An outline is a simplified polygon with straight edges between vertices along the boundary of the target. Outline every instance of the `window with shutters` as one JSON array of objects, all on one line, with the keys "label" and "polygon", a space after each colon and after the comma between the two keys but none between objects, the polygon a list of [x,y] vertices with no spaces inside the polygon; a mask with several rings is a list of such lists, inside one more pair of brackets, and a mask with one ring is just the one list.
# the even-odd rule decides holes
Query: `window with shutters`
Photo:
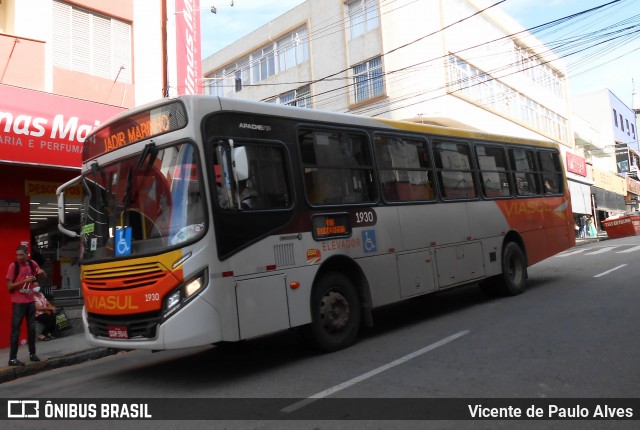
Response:
[{"label": "window with shutters", "polygon": [[53,63],[55,67],[81,72],[113,80],[117,78],[119,82],[132,83],[131,27],[129,23],[82,9],[70,4],[59,1],[53,1]]}]

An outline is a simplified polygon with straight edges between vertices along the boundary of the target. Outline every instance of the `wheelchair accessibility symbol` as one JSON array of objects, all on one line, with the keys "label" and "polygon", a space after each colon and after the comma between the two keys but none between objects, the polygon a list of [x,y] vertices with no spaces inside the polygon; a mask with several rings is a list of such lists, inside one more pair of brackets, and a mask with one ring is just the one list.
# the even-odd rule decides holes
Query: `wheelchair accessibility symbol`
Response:
[{"label": "wheelchair accessibility symbol", "polygon": [[126,255],[131,254],[131,241],[132,231],[131,227],[116,230],[115,239],[115,250],[116,256]]},{"label": "wheelchair accessibility symbol", "polygon": [[373,253],[377,251],[376,235],[374,230],[366,230],[361,232],[362,238],[363,249],[365,253]]}]

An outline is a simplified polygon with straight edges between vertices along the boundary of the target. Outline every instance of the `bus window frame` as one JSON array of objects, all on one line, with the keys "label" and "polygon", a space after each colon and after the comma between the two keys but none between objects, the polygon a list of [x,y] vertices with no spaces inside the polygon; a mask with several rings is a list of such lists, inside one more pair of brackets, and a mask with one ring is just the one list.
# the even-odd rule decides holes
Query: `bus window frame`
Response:
[{"label": "bus window frame", "polygon": [[[514,182],[514,178],[510,163],[508,149],[509,146],[499,142],[489,141],[474,141],[473,146],[473,157],[477,163],[478,183],[481,195],[484,200],[498,200],[511,199],[518,197],[515,190],[516,185]],[[498,148],[503,152],[506,169],[504,172],[506,174],[509,188],[509,194],[501,196],[488,196],[485,192],[484,184],[482,181],[482,172],[500,172],[502,171],[485,170],[484,171],[480,165],[480,161],[476,149],[479,146]]]},{"label": "bus window frame", "polygon": [[[328,124],[300,123],[296,125],[295,134],[295,140],[298,153],[298,165],[300,174],[302,190],[306,204],[313,208],[331,208],[351,206],[357,207],[364,206],[372,206],[379,205],[381,200],[379,179],[372,139],[371,131],[366,129],[351,127],[339,126]],[[345,166],[334,165],[334,167],[326,166],[321,167],[309,165],[303,161],[303,152],[300,138],[302,131],[314,133],[315,132],[322,132],[343,133],[360,135],[365,137],[365,143],[368,147],[370,163],[367,167],[350,167],[349,170],[353,169],[370,172],[369,185],[369,189],[373,194],[371,199],[363,202],[345,203],[335,203],[319,204],[312,202],[309,198],[309,190],[307,186],[305,169],[310,168],[341,169],[347,169]]]},{"label": "bus window frame", "polygon": [[[431,142],[430,135],[422,133],[418,134],[398,133],[381,130],[373,132],[371,137],[375,168],[375,175],[377,179],[378,193],[379,197],[386,205],[392,205],[430,204],[437,203],[441,198],[437,179],[437,173],[435,167]],[[430,174],[432,197],[427,199],[403,200],[395,200],[387,199],[384,192],[381,171],[393,171],[398,169],[389,169],[381,167],[380,162],[376,148],[376,137],[389,138],[393,138],[423,142],[429,155],[429,167],[425,169],[421,168],[416,170],[427,172],[427,177]],[[404,168],[399,170],[409,171],[412,169]]]},{"label": "bus window frame", "polygon": [[[556,149],[551,148],[547,149],[539,148],[535,148],[536,156],[536,160],[539,164],[539,168],[540,181],[542,185],[542,192],[544,196],[562,196],[565,192],[565,178],[564,174],[565,168],[562,162],[561,152]],[[539,156],[543,153],[555,154],[560,170],[556,171],[550,171],[542,170],[542,163]],[[546,180],[545,175],[552,175],[557,178],[558,188],[558,192],[548,191],[545,185]]]},{"label": "bus window frame", "polygon": [[[543,197],[543,194],[540,171],[538,163],[537,151],[539,148],[535,146],[525,145],[520,146],[514,145],[505,145],[506,149],[514,186],[514,194],[515,198],[526,199]],[[518,189],[516,173],[527,173],[524,171],[516,170],[513,165],[510,150],[522,150],[531,152],[533,155],[533,161],[535,170],[529,173],[534,175],[535,179],[536,189],[537,192],[532,194],[519,194]]]},{"label": "bus window frame", "polygon": [[[292,162],[293,158],[288,145],[284,142],[280,140],[266,139],[259,139],[233,136],[212,136],[207,138],[203,148],[207,161],[206,165],[215,170],[206,173],[211,176],[210,182],[211,196],[211,200],[217,211],[222,211],[225,213],[254,213],[277,212],[290,211],[294,209],[296,200],[296,190],[292,166]],[[220,200],[217,195],[217,185],[215,169],[216,164],[214,160],[216,149],[223,142],[227,142],[231,139],[234,143],[234,147],[259,146],[265,146],[276,147],[282,150],[285,181],[289,195],[287,207],[273,208],[259,208],[248,210],[224,207],[220,204]],[[232,198],[239,192],[235,189],[235,184],[232,183]]]},{"label": "bus window frame", "polygon": [[[474,149],[475,140],[460,139],[452,136],[443,135],[441,136],[431,136],[431,145],[432,157],[436,179],[438,183],[438,193],[442,202],[462,202],[475,201],[483,199],[483,195],[480,186],[479,171]],[[436,161],[436,145],[439,143],[462,144],[467,146],[469,150],[468,156],[469,160],[469,170],[458,170],[438,168]],[[473,188],[475,195],[471,197],[459,198],[455,198],[447,197],[444,192],[444,182],[441,175],[442,171],[451,172],[470,172],[473,183]]]}]

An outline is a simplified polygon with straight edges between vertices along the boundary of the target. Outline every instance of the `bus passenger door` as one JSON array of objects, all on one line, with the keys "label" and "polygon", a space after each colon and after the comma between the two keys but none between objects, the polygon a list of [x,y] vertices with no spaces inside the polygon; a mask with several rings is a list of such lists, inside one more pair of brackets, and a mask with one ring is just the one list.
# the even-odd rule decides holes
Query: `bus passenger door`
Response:
[{"label": "bus passenger door", "polygon": [[428,249],[422,251],[406,253],[397,255],[399,277],[402,297],[408,297],[429,292],[435,290],[432,249]]},{"label": "bus passenger door", "polygon": [[271,276],[267,276],[239,281],[236,284],[236,295],[238,312],[240,339],[246,339],[276,331],[286,329],[290,327],[286,293],[285,275],[281,274]]}]

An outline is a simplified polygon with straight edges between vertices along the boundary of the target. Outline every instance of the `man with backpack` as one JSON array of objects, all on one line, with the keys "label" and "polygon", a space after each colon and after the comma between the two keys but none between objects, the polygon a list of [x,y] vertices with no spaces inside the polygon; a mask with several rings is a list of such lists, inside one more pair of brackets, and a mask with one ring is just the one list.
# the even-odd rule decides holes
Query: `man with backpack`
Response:
[{"label": "man with backpack", "polygon": [[28,248],[24,245],[19,245],[16,251],[16,259],[8,268],[6,279],[7,288],[11,296],[12,304],[12,326],[11,330],[9,366],[22,366],[25,364],[17,359],[17,355],[20,332],[20,327],[23,319],[26,318],[28,331],[28,344],[31,362],[36,362],[40,361],[36,354],[36,325],[35,312],[36,308],[33,288],[37,284],[36,277],[46,277],[46,274],[35,261],[28,259]]}]

